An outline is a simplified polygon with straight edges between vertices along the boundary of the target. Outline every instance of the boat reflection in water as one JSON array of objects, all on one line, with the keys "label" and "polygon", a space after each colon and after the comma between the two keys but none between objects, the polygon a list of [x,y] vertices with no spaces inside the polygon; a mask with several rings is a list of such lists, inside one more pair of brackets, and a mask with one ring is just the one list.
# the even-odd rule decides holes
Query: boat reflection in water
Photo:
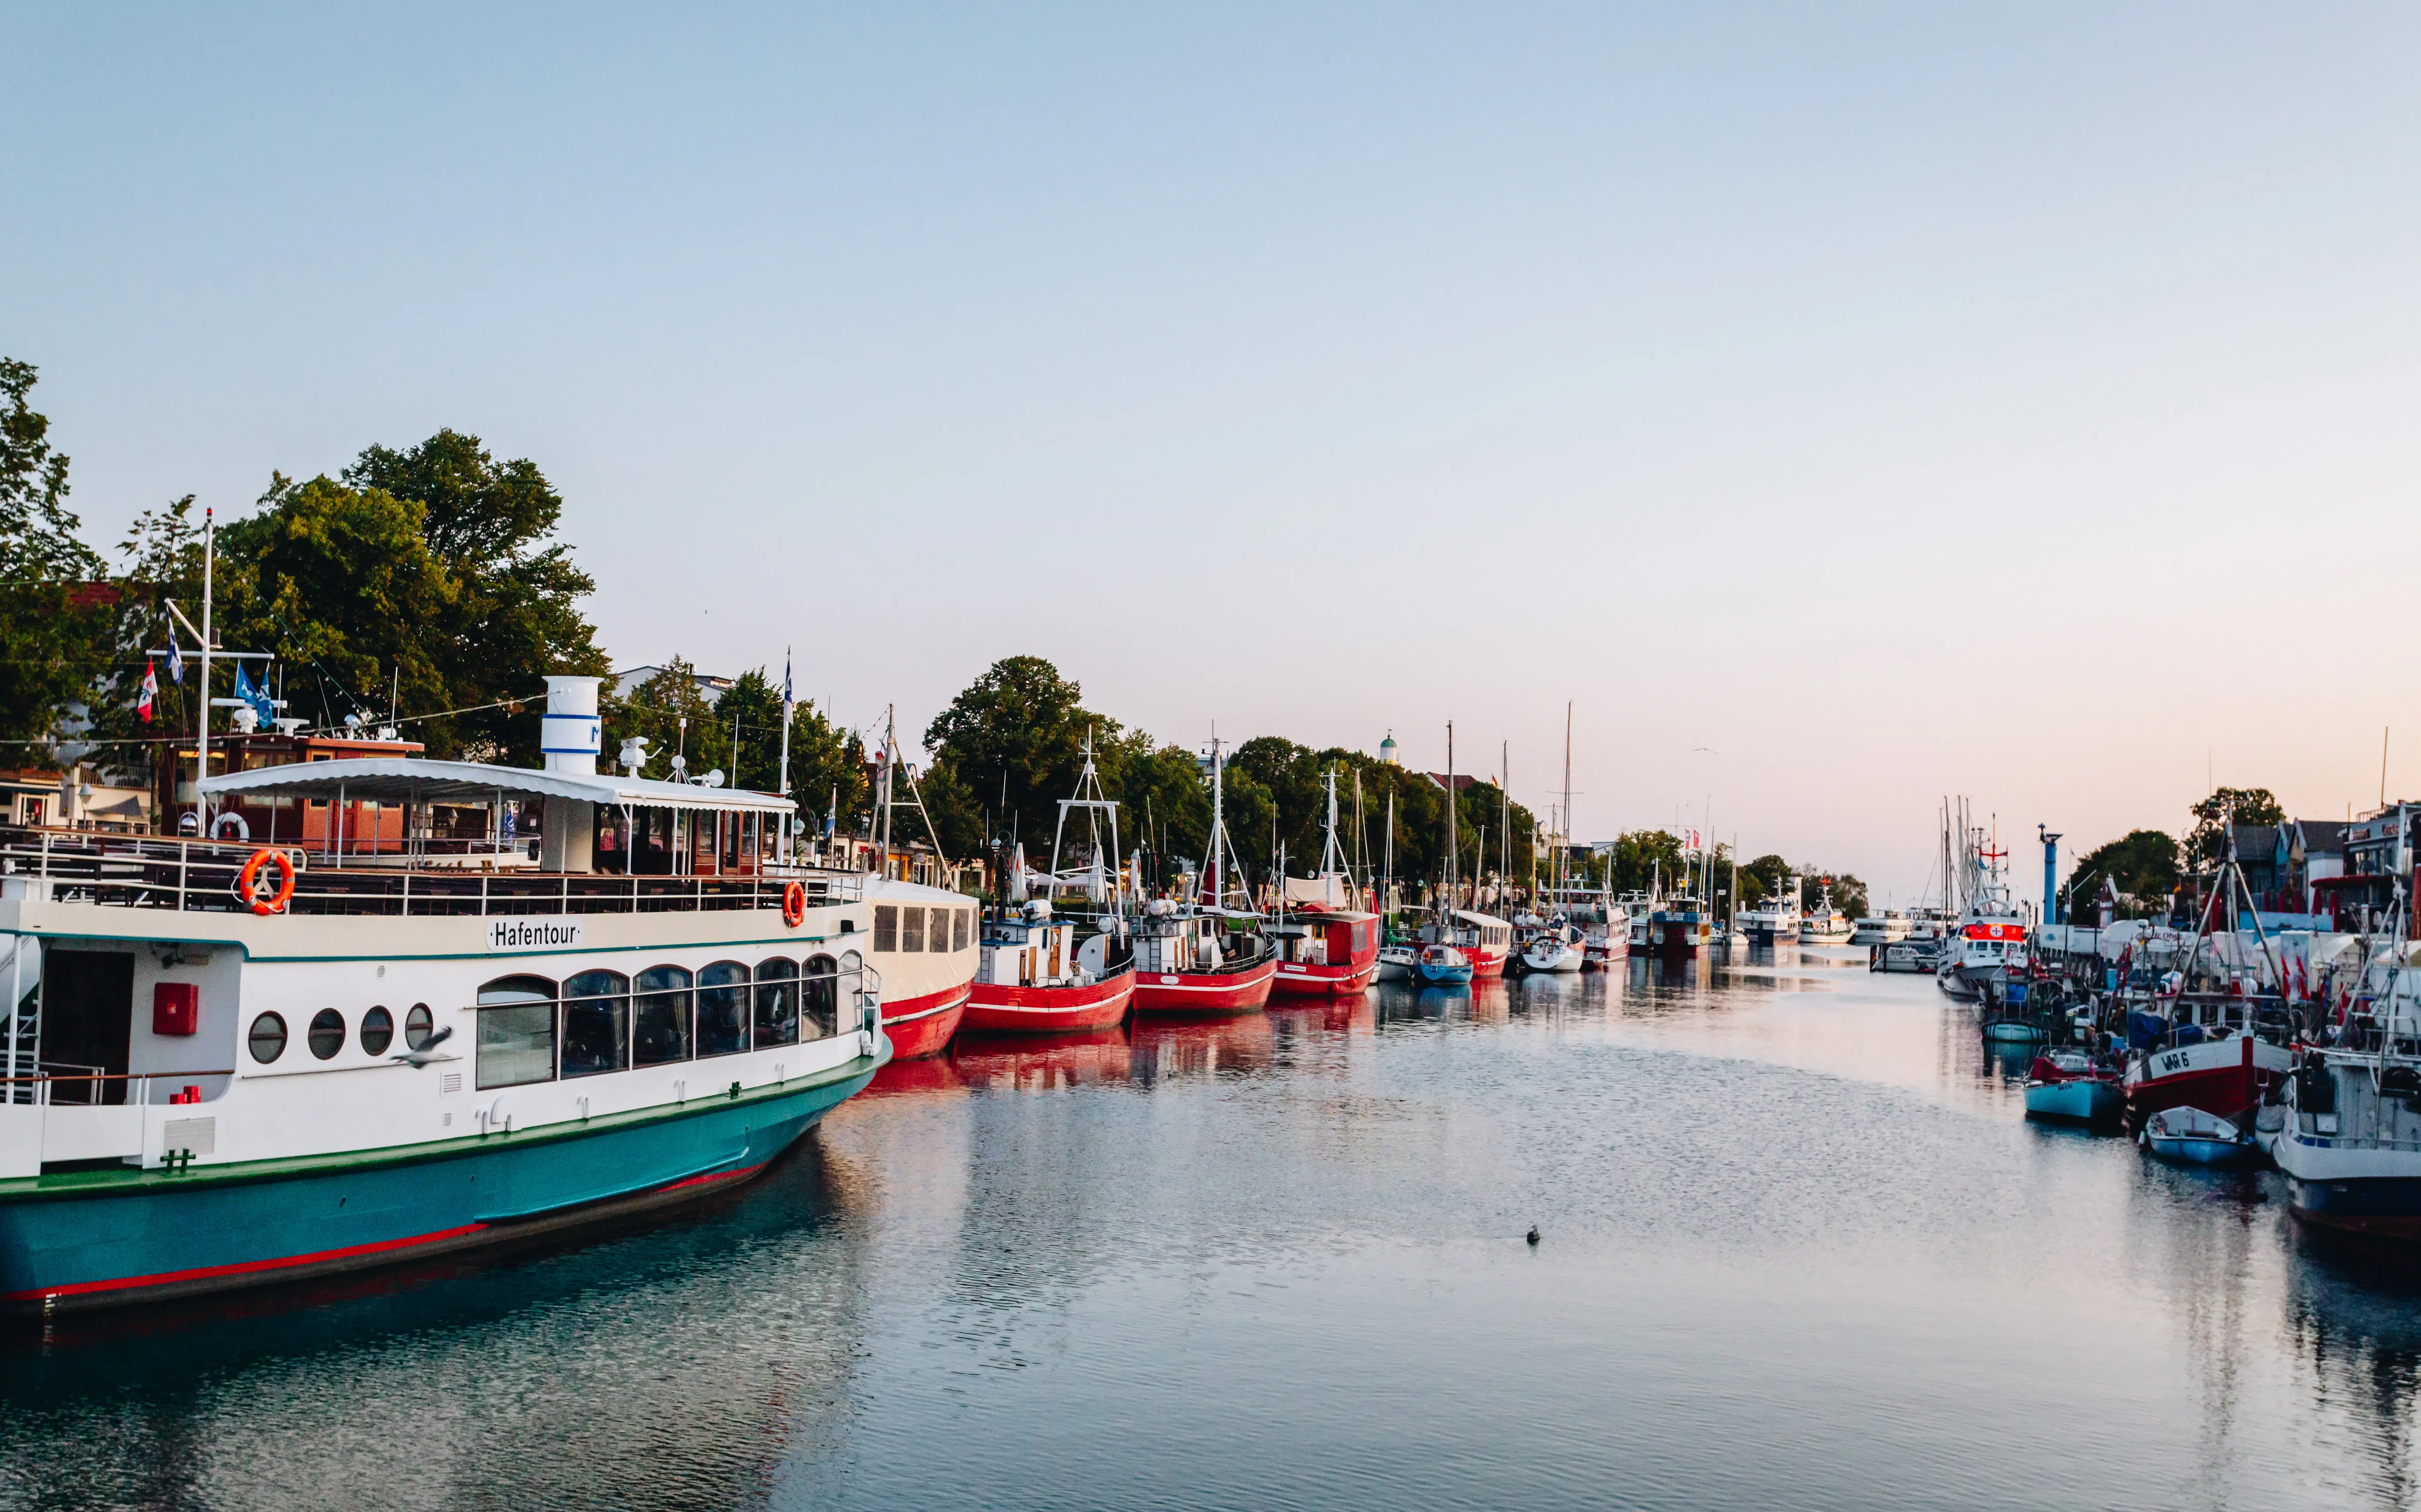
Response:
[{"label": "boat reflection in water", "polygon": [[1266,1070],[1273,1060],[1276,1029],[1267,1013],[1236,1017],[1136,1018],[1131,1030],[1132,1081],[1147,1087],[1172,1079]]},{"label": "boat reflection in water", "polygon": [[11,1339],[0,1361],[0,1464],[40,1474],[44,1505],[689,1507],[753,1503],[843,1437],[865,1346],[863,1250],[847,1239],[864,1175],[805,1142],[746,1189],[538,1257],[446,1261],[169,1306],[61,1318],[47,1333]]},{"label": "boat reflection in water", "polygon": [[1044,1036],[961,1036],[953,1046],[952,1058],[961,1076],[970,1085],[984,1091],[1045,1092],[1127,1082],[1132,1075],[1132,1053],[1125,1029],[1114,1027],[1087,1032]]}]

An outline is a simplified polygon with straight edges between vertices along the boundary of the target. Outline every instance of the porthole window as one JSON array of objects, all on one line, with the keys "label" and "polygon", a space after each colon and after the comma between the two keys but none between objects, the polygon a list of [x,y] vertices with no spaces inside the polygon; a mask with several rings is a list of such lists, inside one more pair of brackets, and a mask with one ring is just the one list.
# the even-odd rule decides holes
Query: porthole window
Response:
[{"label": "porthole window", "polygon": [[386,1052],[393,1039],[393,1020],[388,1010],[383,1006],[374,1006],[366,1013],[360,1027],[360,1042],[363,1052],[373,1056],[382,1055]]},{"label": "porthole window", "polygon": [[342,1014],[330,1007],[316,1014],[310,1024],[306,1041],[312,1054],[321,1060],[331,1059],[343,1046],[346,1036]]},{"label": "porthole window", "polygon": [[265,1012],[257,1017],[250,1027],[247,1037],[248,1051],[257,1063],[266,1065],[277,1061],[286,1046],[288,1030],[283,1018],[273,1012]]},{"label": "porthole window", "polygon": [[426,1049],[433,1033],[433,1016],[426,1004],[415,1004],[408,1011],[405,1021],[405,1040],[408,1051],[418,1052]]}]

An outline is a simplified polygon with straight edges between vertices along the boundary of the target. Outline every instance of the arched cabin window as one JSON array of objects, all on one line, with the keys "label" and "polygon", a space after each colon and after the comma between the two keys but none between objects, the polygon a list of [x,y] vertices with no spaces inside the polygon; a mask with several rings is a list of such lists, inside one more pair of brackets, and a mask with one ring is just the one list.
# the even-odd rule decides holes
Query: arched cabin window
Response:
[{"label": "arched cabin window", "polygon": [[484,1089],[552,1081],[555,1073],[555,985],[551,979],[518,974],[493,980],[480,987],[477,995],[476,1086]]},{"label": "arched cabin window", "polygon": [[780,957],[760,962],[756,970],[754,1043],[758,1049],[798,1043],[801,1026],[799,968],[796,962]]},{"label": "arched cabin window", "polygon": [[633,1064],[640,1067],[690,1059],[693,1038],[692,974],[678,966],[656,966],[637,974],[633,1007]]},{"label": "arched cabin window", "polygon": [[567,1078],[620,1070],[630,1066],[631,1019],[628,978],[611,971],[598,970],[580,973],[564,983],[561,1074]]},{"label": "arched cabin window", "polygon": [[839,1009],[839,973],[837,964],[831,957],[819,955],[809,959],[804,966],[802,983],[802,1005],[803,1031],[812,1038],[829,1037],[836,1032]]},{"label": "arched cabin window", "polygon": [[749,1048],[750,1010],[750,968],[738,962],[723,961],[711,964],[699,972],[696,997],[696,1055],[701,1058],[744,1052]]}]

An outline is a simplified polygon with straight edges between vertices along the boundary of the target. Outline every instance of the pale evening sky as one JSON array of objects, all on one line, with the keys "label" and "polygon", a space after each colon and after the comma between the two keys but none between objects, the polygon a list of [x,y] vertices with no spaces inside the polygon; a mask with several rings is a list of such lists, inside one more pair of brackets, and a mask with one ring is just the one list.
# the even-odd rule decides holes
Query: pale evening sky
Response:
[{"label": "pale evening sky", "polygon": [[897,700],[913,728],[999,655],[1048,655],[1104,710],[1175,740],[1267,733],[1371,749],[1392,726],[1410,759],[1489,771],[1509,740],[1516,794],[1542,808],[1558,780],[1564,703],[1574,702],[1577,829],[1591,837],[1702,812],[1746,847],[1857,870],[1896,901],[1925,881],[1943,792],[1998,815],[2031,893],[2038,819],[2085,847],[2139,824],[2176,828],[2207,782],[2267,785],[2309,818],[2377,798],[2382,726],[2402,725],[2388,786],[2421,793],[2420,647],[2403,578],[2421,474],[2421,13],[2407,6],[2102,5],[715,9],[18,8],[0,55],[0,352],[33,362],[93,538],[183,491],[241,513],[274,469],[305,475],[454,425],[553,477],[617,665],[684,654],[714,671],[798,660],[801,688],[857,724]]}]

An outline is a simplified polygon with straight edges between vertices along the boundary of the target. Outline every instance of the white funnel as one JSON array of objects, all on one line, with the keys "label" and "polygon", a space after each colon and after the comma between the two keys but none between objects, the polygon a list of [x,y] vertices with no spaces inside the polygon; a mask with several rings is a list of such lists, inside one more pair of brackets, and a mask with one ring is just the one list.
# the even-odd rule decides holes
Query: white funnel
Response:
[{"label": "white funnel", "polygon": [[601,725],[598,713],[600,678],[574,676],[549,676],[544,678],[547,685],[547,709],[542,720],[541,747],[546,772],[594,776],[597,756],[601,748]]}]

